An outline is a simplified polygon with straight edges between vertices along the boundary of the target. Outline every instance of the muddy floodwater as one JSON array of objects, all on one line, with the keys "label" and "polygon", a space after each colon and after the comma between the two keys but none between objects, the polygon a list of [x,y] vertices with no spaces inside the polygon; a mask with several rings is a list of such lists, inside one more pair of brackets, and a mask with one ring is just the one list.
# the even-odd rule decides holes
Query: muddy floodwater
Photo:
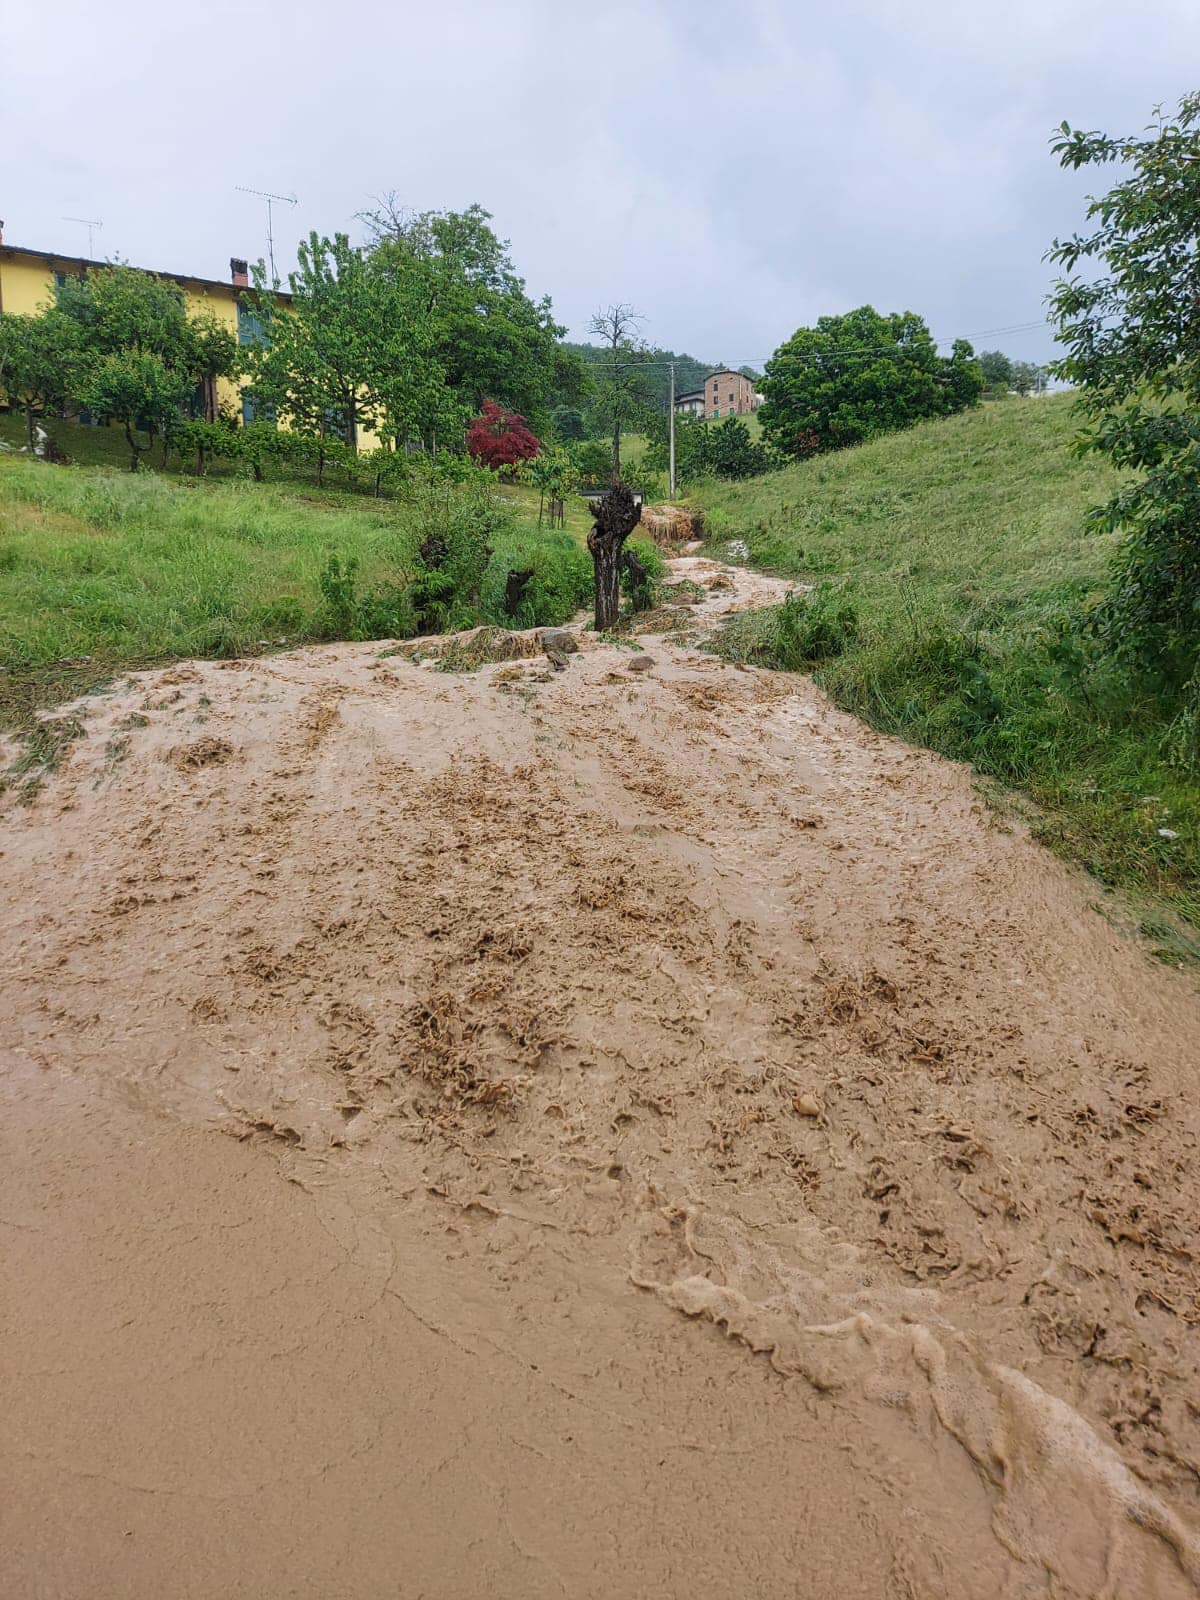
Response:
[{"label": "muddy floodwater", "polygon": [[674,565],[684,585],[635,649],[590,638],[556,664],[538,654],[456,675],[364,643],[140,674],[78,704],[86,731],[26,806],[9,794],[0,815],[0,1227],[0,1529],[5,1595],[93,1600],[515,1600],[670,1597],[1168,1600],[1200,1591],[1200,1196],[1200,1004],[1194,979],[1155,965],[1093,907],[1097,893],[981,800],[966,769],[870,732],[802,678],[735,667],[683,641],[786,586],[691,554]]}]

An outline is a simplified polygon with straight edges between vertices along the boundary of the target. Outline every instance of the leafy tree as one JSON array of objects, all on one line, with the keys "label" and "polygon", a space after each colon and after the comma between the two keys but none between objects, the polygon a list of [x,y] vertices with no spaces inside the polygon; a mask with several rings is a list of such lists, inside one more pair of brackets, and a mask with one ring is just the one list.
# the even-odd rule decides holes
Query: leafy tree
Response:
[{"label": "leafy tree", "polygon": [[603,440],[583,440],[570,447],[569,453],[578,476],[581,487],[587,490],[603,488],[609,481],[611,476],[611,449]]},{"label": "leafy tree", "polygon": [[[768,448],[752,439],[748,425],[738,416],[730,416],[717,423],[679,415],[676,419],[676,471],[679,482],[692,483],[706,475],[735,480],[752,477],[769,470],[774,463]],[[656,414],[647,426],[649,444],[643,460],[645,466],[657,471],[666,471],[669,463],[669,418]]]},{"label": "leafy tree", "polygon": [[1091,231],[1055,241],[1048,255],[1068,273],[1056,285],[1051,301],[1066,354],[1051,365],[1051,372],[1079,387],[1078,404],[1088,426],[1081,448],[1096,450],[1137,476],[1088,517],[1091,530],[1116,530],[1122,535],[1114,590],[1094,620],[1111,648],[1200,688],[1200,255],[1200,92],[1183,97],[1175,116],[1161,115],[1146,135],[1118,137],[1072,129],[1065,121],[1052,145],[1065,168],[1122,164],[1128,175],[1087,207]]},{"label": "leafy tree", "polygon": [[1000,351],[984,351],[977,357],[987,388],[1006,391],[1012,386],[1013,370],[1013,363],[1009,357]]},{"label": "leafy tree", "polygon": [[267,337],[254,348],[252,394],[256,405],[270,406],[286,414],[291,427],[302,434],[321,437],[331,434],[356,446],[360,427],[375,427],[381,411],[380,381],[395,301],[389,280],[371,271],[362,255],[342,233],[330,239],[313,232],[298,248],[298,269],[289,275],[290,301],[276,301],[259,273],[257,311]]},{"label": "leafy tree", "polygon": [[933,415],[953,414],[968,409],[978,404],[984,387],[984,379],[970,343],[964,339],[955,339],[950,357],[943,360],[937,378],[941,391],[941,402]]},{"label": "leafy tree", "polygon": [[593,368],[595,391],[594,410],[612,434],[611,484],[619,484],[621,475],[620,448],[621,433],[645,423],[650,413],[650,397],[646,382],[645,362],[649,359],[647,349],[637,332],[643,318],[626,303],[616,303],[594,314],[588,330],[602,340],[602,357]]},{"label": "leafy tree", "polygon": [[742,479],[752,477],[768,470],[771,464],[770,456],[766,447],[752,440],[747,424],[738,416],[730,416],[716,424],[704,424],[708,438],[707,458],[709,469],[715,476],[727,479]]},{"label": "leafy tree", "polygon": [[585,388],[582,361],[559,343],[565,329],[555,322],[550,298],[532,299],[512,262],[509,242],[498,237],[491,226],[491,215],[478,204],[461,211],[406,212],[390,194],[373,209],[360,215],[368,230],[370,259],[379,272],[404,274],[416,267],[422,282],[426,312],[432,320],[431,354],[442,370],[444,383],[470,412],[477,413],[489,397],[528,416],[547,418],[553,401],[574,404]]},{"label": "leafy tree", "polygon": [[0,314],[0,388],[11,403],[22,406],[25,416],[27,444],[31,454],[35,449],[35,415],[58,409],[72,398],[77,375],[78,343],[76,326],[55,309],[49,309],[40,315]]},{"label": "leafy tree", "polygon": [[57,291],[56,313],[71,322],[79,356],[74,375],[75,398],[87,408],[122,423],[131,455],[131,470],[137,471],[141,458],[160,436],[169,438],[189,410],[195,409],[197,391],[236,371],[240,352],[232,335],[208,315],[189,319],[178,285],[120,264],[91,272],[82,280],[70,280]]},{"label": "leafy tree", "polygon": [[1042,389],[1045,383],[1045,369],[1034,363],[1018,361],[1012,363],[1011,387],[1019,394],[1023,396]]},{"label": "leafy tree", "polygon": [[298,269],[289,276],[290,298],[279,301],[266,287],[259,269],[255,307],[264,337],[249,351],[252,379],[250,393],[257,410],[282,416],[290,430],[316,442],[318,481],[323,481],[324,462],[336,441],[356,450],[362,429],[377,430],[400,446],[411,439],[461,434],[463,415],[445,388],[445,375],[436,356],[434,322],[427,306],[424,281],[412,262],[396,261],[385,267],[339,234],[331,239],[314,233],[298,249]]},{"label": "leafy tree", "polygon": [[977,402],[984,386],[984,377],[967,341],[957,341],[950,358],[941,358],[924,319],[911,312],[882,315],[868,305],[842,316],[821,317],[815,328],[800,328],[768,361],[762,387],[766,400],[758,413],[768,442],[794,456],[841,448],[922,420],[960,410]]},{"label": "leafy tree", "polygon": [[155,352],[131,347],[105,353],[89,362],[79,396],[88,409],[121,422],[131,454],[131,471],[137,471],[143,454],[180,419],[195,389],[187,373],[171,366]]},{"label": "leafy tree", "polygon": [[189,318],[189,328],[193,349],[191,365],[201,387],[203,420],[216,424],[219,419],[219,406],[217,398],[217,380],[238,370],[241,354],[234,329],[210,312],[203,312]]},{"label": "leafy tree", "polygon": [[537,456],[541,444],[529,429],[525,416],[509,411],[490,400],[484,403],[482,414],[473,419],[467,434],[467,450],[473,459],[493,469],[512,468]]},{"label": "leafy tree", "polygon": [[586,436],[583,414],[579,408],[563,404],[555,405],[551,415],[551,425],[554,435],[563,442],[583,440]]},{"label": "leafy tree", "polygon": [[539,510],[538,525],[542,525],[545,502],[548,496],[552,500],[562,500],[575,486],[579,475],[566,449],[557,446],[548,449],[543,447],[540,453],[529,463],[528,472],[530,481],[539,491]]}]

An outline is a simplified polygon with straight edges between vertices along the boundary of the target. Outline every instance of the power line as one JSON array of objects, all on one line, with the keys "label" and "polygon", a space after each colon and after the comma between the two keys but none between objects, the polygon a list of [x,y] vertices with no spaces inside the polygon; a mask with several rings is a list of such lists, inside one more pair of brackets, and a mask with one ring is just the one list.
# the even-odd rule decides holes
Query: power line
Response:
[{"label": "power line", "polygon": [[[1047,318],[1038,321],[983,330],[934,340],[933,345],[935,349],[964,340],[995,336],[1015,336],[1055,325]],[[803,361],[837,359],[850,356],[892,353],[898,348],[896,343],[789,354],[788,359]],[[605,366],[663,367],[672,365],[672,361],[665,359],[634,360],[596,363]],[[731,363],[727,370],[735,371],[744,366],[760,368],[780,354],[778,350],[766,357],[743,358],[735,364]],[[674,365],[681,359],[676,356]]]}]

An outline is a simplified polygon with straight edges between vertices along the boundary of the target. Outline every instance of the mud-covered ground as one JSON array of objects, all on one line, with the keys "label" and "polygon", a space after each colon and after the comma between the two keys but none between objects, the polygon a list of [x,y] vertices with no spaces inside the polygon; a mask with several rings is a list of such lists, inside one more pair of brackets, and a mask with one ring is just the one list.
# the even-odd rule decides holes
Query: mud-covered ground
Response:
[{"label": "mud-covered ground", "polygon": [[[4,802],[0,1006],[3,1253],[0,1500],[6,1593],[106,1600],[687,1596],[824,1597],[1178,1596],[1200,1588],[1200,1233],[1195,1176],[1200,1013],[1194,981],[1154,965],[1090,907],[1091,889],[982,804],[965,770],[871,733],[802,679],[743,669],[650,635],[636,651],[583,636],[565,672],[538,657],[455,676],[363,644],[143,674],[79,706],[87,731],[29,805]],[[678,615],[689,628],[777,595],[780,585],[689,557],[676,570],[709,596]]]}]

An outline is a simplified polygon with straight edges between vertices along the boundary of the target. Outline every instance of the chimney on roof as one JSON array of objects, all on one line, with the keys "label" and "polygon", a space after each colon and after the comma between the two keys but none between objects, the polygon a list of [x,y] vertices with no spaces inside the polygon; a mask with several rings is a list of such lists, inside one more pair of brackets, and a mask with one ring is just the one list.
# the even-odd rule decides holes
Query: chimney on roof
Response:
[{"label": "chimney on roof", "polygon": [[244,259],[230,257],[231,282],[236,286],[249,286],[248,262]]}]

